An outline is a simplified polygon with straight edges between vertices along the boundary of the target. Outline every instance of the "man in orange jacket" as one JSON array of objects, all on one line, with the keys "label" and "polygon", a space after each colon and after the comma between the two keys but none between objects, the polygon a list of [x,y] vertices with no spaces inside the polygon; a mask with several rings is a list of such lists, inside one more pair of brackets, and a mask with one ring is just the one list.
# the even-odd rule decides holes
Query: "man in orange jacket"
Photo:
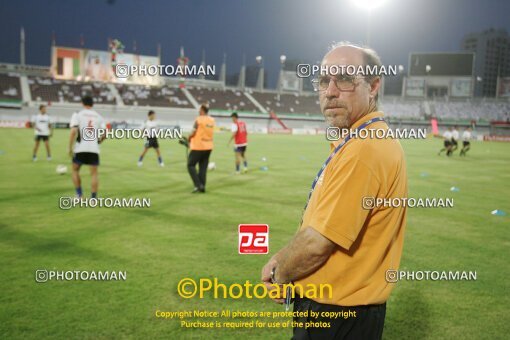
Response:
[{"label": "man in orange jacket", "polygon": [[[195,187],[192,193],[205,193],[206,177],[210,155],[213,148],[213,137],[215,122],[213,118],[208,115],[208,107],[205,105],[201,105],[199,112],[199,116],[196,118],[192,132],[189,137],[190,151],[188,159],[188,171],[194,183]],[[198,174],[196,168],[197,162],[199,167]]]}]

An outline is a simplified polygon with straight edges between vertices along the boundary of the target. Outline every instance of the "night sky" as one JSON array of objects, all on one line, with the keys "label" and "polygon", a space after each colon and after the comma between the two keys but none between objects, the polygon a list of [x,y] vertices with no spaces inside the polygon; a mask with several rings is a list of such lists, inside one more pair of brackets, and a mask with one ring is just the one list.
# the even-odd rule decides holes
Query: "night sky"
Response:
[{"label": "night sky", "polygon": [[[51,32],[55,32],[57,45],[80,48],[80,34],[84,36],[85,48],[106,50],[108,38],[118,38],[126,45],[126,52],[131,52],[135,39],[139,54],[156,55],[158,42],[162,43],[162,63],[174,65],[181,45],[192,62],[199,63],[204,49],[207,63],[221,65],[223,53],[227,54],[227,74],[238,72],[245,52],[247,64],[254,64],[256,55],[262,55],[270,78],[269,86],[274,86],[279,68],[279,56],[284,53],[287,58],[314,61],[320,60],[331,42],[345,40],[362,44],[366,38],[367,13],[348,0],[220,0],[214,1],[198,0],[174,1],[166,0],[142,1],[130,0],[104,1],[24,0],[11,1],[1,0],[0,5],[0,62],[19,63],[19,30],[23,25],[26,35],[26,63],[37,65],[50,65]],[[370,45],[380,54],[384,64],[407,64],[409,52],[427,52],[459,51],[461,40],[465,34],[491,28],[504,28],[510,32],[510,0],[387,0],[385,4],[371,13]]]}]

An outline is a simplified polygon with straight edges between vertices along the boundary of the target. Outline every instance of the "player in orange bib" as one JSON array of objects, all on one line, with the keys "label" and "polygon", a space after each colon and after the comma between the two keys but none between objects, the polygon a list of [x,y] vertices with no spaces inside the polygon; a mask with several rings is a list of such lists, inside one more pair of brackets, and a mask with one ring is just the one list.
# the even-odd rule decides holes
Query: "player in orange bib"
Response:
[{"label": "player in orange bib", "polygon": [[229,145],[233,139],[234,141],[235,162],[236,168],[236,174],[240,174],[240,166],[242,160],[243,162],[243,173],[246,173],[248,171],[248,167],[246,155],[247,141],[247,130],[245,122],[238,120],[238,115],[235,111],[231,116],[233,122],[231,130],[233,134],[228,142]]},{"label": "player in orange bib", "polygon": [[[192,193],[205,193],[206,177],[210,154],[211,154],[213,147],[213,137],[215,124],[215,120],[208,115],[208,107],[205,105],[201,105],[199,112],[199,117],[196,118],[191,135],[188,137],[191,151],[190,151],[188,159],[188,171],[194,183],[195,187]],[[197,174],[196,167],[197,163],[199,169]]]}]

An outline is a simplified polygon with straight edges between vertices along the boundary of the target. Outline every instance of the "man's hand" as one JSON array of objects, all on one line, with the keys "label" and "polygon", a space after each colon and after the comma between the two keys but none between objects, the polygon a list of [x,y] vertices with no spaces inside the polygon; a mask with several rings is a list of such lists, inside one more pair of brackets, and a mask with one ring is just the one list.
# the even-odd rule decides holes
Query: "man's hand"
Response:
[{"label": "man's hand", "polygon": [[70,150],[69,149],[68,154],[71,159],[73,158],[73,154],[72,150]]},{"label": "man's hand", "polygon": [[[278,288],[275,287],[275,282],[274,284],[271,280],[271,273],[273,269],[273,268],[277,267],[278,262],[277,261],[275,257],[277,256],[273,256],[267,263],[263,268],[261,274],[261,279],[268,291],[268,293],[276,289],[280,290],[280,292],[279,296],[283,296],[283,291],[279,285]],[[273,298],[272,300],[276,302],[276,303],[283,304],[285,300],[282,298]]]},{"label": "man's hand", "polygon": [[[278,265],[275,274],[275,280],[280,284],[298,280],[314,272],[324,264],[336,248],[336,244],[328,239],[311,227],[308,227],[299,231],[288,245],[277,253],[273,259],[276,259]],[[266,278],[269,269],[269,276],[271,268],[265,268],[269,266],[269,262],[263,270],[263,278]]]},{"label": "man's hand", "polygon": [[267,263],[263,268],[261,274],[261,278],[262,282],[265,282],[272,283],[271,280],[271,273],[274,267],[276,267],[278,263],[275,258],[274,255]]},{"label": "man's hand", "polygon": [[235,138],[236,133],[234,132],[231,136],[231,137],[227,143],[227,146],[230,145],[230,144]]},{"label": "man's hand", "polygon": [[[267,282],[263,282],[266,287],[268,291],[269,297],[277,293],[271,293],[272,291],[276,290],[280,291],[279,292],[277,296],[283,297],[284,295],[284,293],[283,286],[281,285],[272,284]],[[271,298],[273,301],[279,304],[281,304],[285,303],[285,299],[283,298]]]},{"label": "man's hand", "polygon": [[198,125],[196,121],[193,126],[193,128],[189,136],[188,137],[188,142],[191,142],[191,140],[195,135],[198,128]]}]

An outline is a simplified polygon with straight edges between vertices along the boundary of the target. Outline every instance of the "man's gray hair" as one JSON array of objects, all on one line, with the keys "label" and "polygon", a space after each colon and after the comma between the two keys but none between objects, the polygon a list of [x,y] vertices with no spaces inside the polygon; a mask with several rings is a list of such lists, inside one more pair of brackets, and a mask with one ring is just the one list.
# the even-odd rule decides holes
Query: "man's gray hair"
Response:
[{"label": "man's gray hair", "polygon": [[[381,69],[382,64],[381,60],[379,56],[376,51],[369,47],[355,44],[348,41],[339,41],[341,42],[336,42],[331,45],[328,52],[340,47],[347,47],[345,46],[353,47],[358,49],[362,52],[363,56],[364,66],[368,66],[372,69],[375,65],[379,71],[380,67]],[[380,77],[376,75],[370,75],[365,78],[368,83],[370,83],[375,79]],[[375,97],[375,101],[376,109],[378,106],[378,93]]]}]

